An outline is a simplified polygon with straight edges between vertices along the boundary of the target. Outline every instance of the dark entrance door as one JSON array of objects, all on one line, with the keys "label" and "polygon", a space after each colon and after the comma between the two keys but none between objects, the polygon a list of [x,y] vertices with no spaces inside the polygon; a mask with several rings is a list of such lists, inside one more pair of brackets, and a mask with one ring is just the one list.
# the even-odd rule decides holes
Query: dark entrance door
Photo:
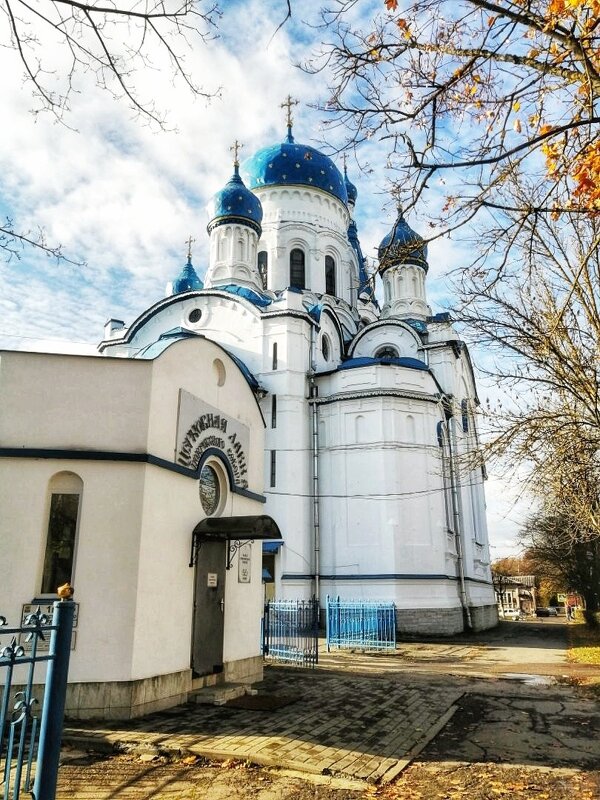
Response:
[{"label": "dark entrance door", "polygon": [[204,541],[200,547],[196,564],[194,606],[194,616],[192,642],[192,669],[194,674],[203,675],[222,672],[223,667],[224,602],[225,588],[226,542]]}]

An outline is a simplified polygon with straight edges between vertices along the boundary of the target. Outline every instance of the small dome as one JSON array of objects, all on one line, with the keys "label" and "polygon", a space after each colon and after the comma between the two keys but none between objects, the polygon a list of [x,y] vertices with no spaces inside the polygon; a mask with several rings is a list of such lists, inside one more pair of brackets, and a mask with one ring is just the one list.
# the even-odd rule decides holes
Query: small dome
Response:
[{"label": "small dome", "polygon": [[172,294],[176,294],[191,291],[203,289],[203,283],[198,276],[191,262],[191,258],[188,257],[188,261],[181,271],[177,278],[173,281],[172,288]]},{"label": "small dome", "polygon": [[332,195],[346,205],[348,201],[346,185],[343,176],[331,159],[311,146],[295,143],[290,131],[286,141],[263,148],[243,163],[242,172],[248,185],[252,189],[275,185],[300,185],[319,189]]},{"label": "small dome", "polygon": [[231,222],[239,222],[250,227],[260,235],[263,214],[261,202],[246,186],[239,175],[239,168],[236,162],[234,166],[234,173],[224,188],[215,194],[209,206],[210,221],[207,228],[209,233],[219,225]]},{"label": "small dome", "polygon": [[354,206],[356,202],[358,192],[356,187],[349,179],[347,173],[346,167],[344,167],[344,180],[347,193],[348,205]]},{"label": "small dome", "polygon": [[422,237],[412,229],[404,219],[401,207],[399,207],[397,219],[392,229],[381,242],[378,249],[378,256],[380,263],[380,270],[384,271],[389,267],[401,264],[411,264],[421,267],[426,271],[428,270],[427,255],[427,246]]}]

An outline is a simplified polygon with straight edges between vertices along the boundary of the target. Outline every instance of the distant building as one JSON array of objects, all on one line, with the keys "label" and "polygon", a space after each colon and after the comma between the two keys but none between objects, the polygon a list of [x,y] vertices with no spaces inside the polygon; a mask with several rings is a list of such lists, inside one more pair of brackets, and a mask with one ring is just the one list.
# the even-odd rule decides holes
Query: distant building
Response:
[{"label": "distant building", "polygon": [[492,575],[499,614],[499,618],[508,618],[519,613],[530,615],[535,614],[537,604],[536,599],[535,576],[505,576],[492,573]]}]

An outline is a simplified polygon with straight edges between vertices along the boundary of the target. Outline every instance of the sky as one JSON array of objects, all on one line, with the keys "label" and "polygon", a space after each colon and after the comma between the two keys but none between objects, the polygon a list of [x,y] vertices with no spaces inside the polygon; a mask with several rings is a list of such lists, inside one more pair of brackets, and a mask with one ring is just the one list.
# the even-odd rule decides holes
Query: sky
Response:
[{"label": "sky", "polygon": [[[243,144],[240,159],[285,136],[285,112],[280,106],[289,93],[300,102],[294,109],[294,138],[333,154],[343,142],[323,125],[323,115],[315,107],[327,98],[327,74],[310,74],[296,66],[313,53],[327,35],[319,26],[319,1],[301,0],[292,4],[293,18],[277,31],[287,12],[285,0],[226,0],[215,37],[183,51],[187,68],[213,99],[194,98],[182,82],[173,80],[158,51],[133,77],[140,98],[151,100],[167,114],[165,130],[136,116],[126,104],[97,87],[90,73],[77,74],[69,111],[59,123],[48,113],[34,113],[37,104],[14,49],[0,47],[0,112],[0,213],[25,234],[42,229],[49,244],[59,245],[74,263],[59,261],[27,247],[9,260],[0,259],[0,348],[95,353],[108,317],[131,321],[165,294],[165,285],[177,276],[186,259],[188,236],[193,238],[193,263],[202,278],[207,262],[206,205],[212,196],[232,175],[231,145],[236,138]],[[379,242],[395,222],[395,207],[386,186],[385,143],[372,140],[348,160],[349,176],[359,191],[356,214],[363,252],[372,260]],[[491,474],[486,487],[492,559],[517,552],[514,538],[525,507],[515,504],[512,481]],[[434,312],[451,309],[453,298],[443,277],[471,255],[458,238],[433,242],[429,249],[428,298]],[[50,84],[58,90],[69,65],[66,49],[40,31],[43,49],[37,53]],[[382,0],[362,0],[354,7],[352,23],[365,26],[383,6]],[[418,212],[407,221],[419,231]],[[358,166],[369,163],[369,172],[362,172]],[[488,388],[480,385],[482,400]]]}]

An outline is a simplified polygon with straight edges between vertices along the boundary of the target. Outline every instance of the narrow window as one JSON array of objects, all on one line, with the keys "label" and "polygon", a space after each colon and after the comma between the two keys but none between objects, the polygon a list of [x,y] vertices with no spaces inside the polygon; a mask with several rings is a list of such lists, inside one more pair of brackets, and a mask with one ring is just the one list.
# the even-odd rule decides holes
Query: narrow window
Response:
[{"label": "narrow window", "polygon": [[271,428],[277,428],[277,399],[276,395],[272,395],[271,414]]},{"label": "narrow window", "polygon": [[323,358],[326,362],[329,361],[330,355],[330,345],[329,338],[324,334],[321,341],[321,347]]},{"label": "narrow window", "polygon": [[454,518],[451,494],[452,489],[451,482],[449,453],[448,448],[447,432],[444,427],[444,424],[440,421],[437,425],[437,440],[440,448],[443,488],[444,504],[447,532],[454,533]]},{"label": "narrow window", "polygon": [[270,486],[275,488],[276,484],[276,451],[272,449],[270,459]]},{"label": "narrow window", "polygon": [[268,258],[268,252],[263,250],[258,253],[258,269],[262,284],[262,288],[265,289],[267,288],[267,280]]},{"label": "narrow window", "polygon": [[462,426],[463,432],[469,432],[469,413],[468,402],[465,398],[461,402],[461,408]]},{"label": "narrow window", "polygon": [[305,289],[305,255],[303,251],[299,249],[293,249],[290,254],[290,286],[296,288],[301,289]]},{"label": "narrow window", "polygon": [[272,355],[272,369],[275,370],[278,368],[277,346],[277,345],[276,341],[274,344],[273,342]]},{"label": "narrow window", "polygon": [[329,255],[325,257],[325,288],[326,294],[336,296],[336,272],[334,259]]},{"label": "narrow window", "polygon": [[42,594],[55,594],[58,587],[66,582],[72,582],[75,548],[82,489],[83,484],[79,477],[71,473],[60,473],[51,480],[49,488],[50,501],[48,525],[41,590]]}]

